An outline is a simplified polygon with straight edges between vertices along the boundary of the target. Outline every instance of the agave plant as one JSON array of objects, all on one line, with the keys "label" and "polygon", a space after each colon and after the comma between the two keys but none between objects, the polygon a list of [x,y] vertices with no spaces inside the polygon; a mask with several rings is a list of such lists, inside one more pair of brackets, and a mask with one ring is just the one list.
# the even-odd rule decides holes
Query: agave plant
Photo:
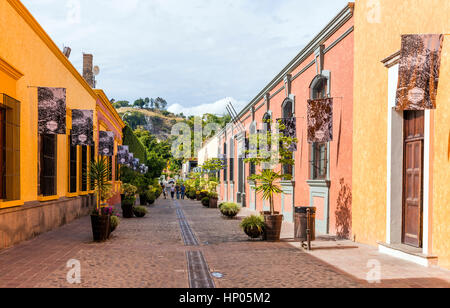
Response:
[{"label": "agave plant", "polygon": [[274,215],[275,211],[274,206],[274,195],[282,193],[282,189],[280,187],[277,183],[285,177],[281,174],[269,169],[263,170],[261,174],[258,174],[251,177],[251,179],[256,181],[256,193],[262,193],[262,198],[269,201],[270,207],[271,215]]},{"label": "agave plant", "polygon": [[99,157],[95,162],[95,160],[91,162],[89,170],[89,175],[92,187],[93,187],[96,193],[97,197],[96,212],[100,215],[102,215],[101,207],[101,203],[109,194],[111,190],[112,186],[109,180],[109,175],[110,173],[106,159],[103,157]]}]

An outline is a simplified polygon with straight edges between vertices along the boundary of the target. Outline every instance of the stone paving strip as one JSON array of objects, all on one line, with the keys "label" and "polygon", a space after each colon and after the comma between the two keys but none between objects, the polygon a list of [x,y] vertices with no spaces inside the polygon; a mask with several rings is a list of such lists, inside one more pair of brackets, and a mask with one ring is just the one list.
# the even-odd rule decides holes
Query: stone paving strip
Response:
[{"label": "stone paving strip", "polygon": [[[198,251],[187,251],[186,256],[188,265],[189,283],[190,287],[199,289],[206,288],[215,288],[214,282],[211,276],[208,265],[202,252],[197,250]],[[186,219],[183,209],[179,205],[178,201],[174,201],[175,207],[176,207],[177,215],[183,239],[186,246],[200,246],[197,238]]]}]

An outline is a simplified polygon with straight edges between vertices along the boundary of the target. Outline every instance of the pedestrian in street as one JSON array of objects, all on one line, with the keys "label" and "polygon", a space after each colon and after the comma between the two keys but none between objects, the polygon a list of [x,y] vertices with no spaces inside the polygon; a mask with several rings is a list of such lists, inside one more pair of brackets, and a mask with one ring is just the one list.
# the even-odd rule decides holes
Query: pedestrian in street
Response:
[{"label": "pedestrian in street", "polygon": [[182,184],[181,187],[181,199],[184,200],[185,198],[186,188],[184,184]]},{"label": "pedestrian in street", "polygon": [[180,186],[177,182],[176,188],[175,186],[176,192],[176,196],[179,201],[180,197]]},{"label": "pedestrian in street", "polygon": [[163,193],[164,199],[167,199],[166,187],[165,187],[164,183],[161,183],[161,188]]},{"label": "pedestrian in street", "polygon": [[171,195],[172,201],[174,199],[175,195],[175,186],[176,185],[172,184],[171,189]]}]

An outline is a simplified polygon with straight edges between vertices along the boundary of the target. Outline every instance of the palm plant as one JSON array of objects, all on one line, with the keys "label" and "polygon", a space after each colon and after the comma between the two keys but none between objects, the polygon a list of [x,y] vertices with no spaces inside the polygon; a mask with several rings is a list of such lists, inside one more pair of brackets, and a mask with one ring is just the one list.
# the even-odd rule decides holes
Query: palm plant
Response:
[{"label": "palm plant", "polygon": [[282,190],[277,183],[285,177],[281,174],[276,172],[270,169],[266,169],[259,174],[253,176],[250,178],[256,182],[256,193],[262,193],[262,198],[269,201],[270,207],[271,215],[275,215],[274,200],[274,195],[282,193]]},{"label": "palm plant", "polygon": [[99,157],[95,162],[95,160],[91,162],[89,172],[89,176],[91,184],[95,191],[97,196],[96,212],[101,216],[102,215],[101,206],[101,201],[104,200],[111,190],[112,186],[109,180],[109,174],[110,172],[105,157]]}]

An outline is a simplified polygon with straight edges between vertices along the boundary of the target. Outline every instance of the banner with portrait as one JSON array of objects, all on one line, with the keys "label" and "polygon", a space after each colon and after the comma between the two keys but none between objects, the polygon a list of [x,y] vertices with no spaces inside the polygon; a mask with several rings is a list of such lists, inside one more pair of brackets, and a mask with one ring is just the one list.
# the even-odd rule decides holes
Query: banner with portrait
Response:
[{"label": "banner with portrait", "polygon": [[118,163],[121,165],[128,165],[129,161],[129,146],[118,146],[118,151],[117,155],[118,159]]},{"label": "banner with portrait", "polygon": [[308,139],[308,143],[322,143],[331,142],[333,139],[333,98],[324,98],[326,99],[308,100],[307,113],[307,121]]},{"label": "banner with portrait", "polygon": [[72,129],[71,133],[72,139],[72,145],[77,146],[75,145],[86,146],[94,146],[94,134],[93,136],[94,129],[93,124],[94,118],[94,114],[93,110],[83,110],[74,109],[72,112]]},{"label": "banner with portrait", "polygon": [[400,62],[399,67],[399,78],[396,102],[396,108],[398,111],[436,109],[436,100],[438,88],[441,62],[441,54],[443,46],[444,35],[435,34],[415,35],[402,35],[402,45]]},{"label": "banner with portrait", "polygon": [[100,131],[99,134],[99,155],[104,156],[112,157],[114,154],[114,136],[115,138],[114,132],[104,131]]},{"label": "banner with portrait", "polygon": [[57,134],[66,135],[66,88],[56,88],[38,87],[38,131],[40,135],[49,134]]}]

